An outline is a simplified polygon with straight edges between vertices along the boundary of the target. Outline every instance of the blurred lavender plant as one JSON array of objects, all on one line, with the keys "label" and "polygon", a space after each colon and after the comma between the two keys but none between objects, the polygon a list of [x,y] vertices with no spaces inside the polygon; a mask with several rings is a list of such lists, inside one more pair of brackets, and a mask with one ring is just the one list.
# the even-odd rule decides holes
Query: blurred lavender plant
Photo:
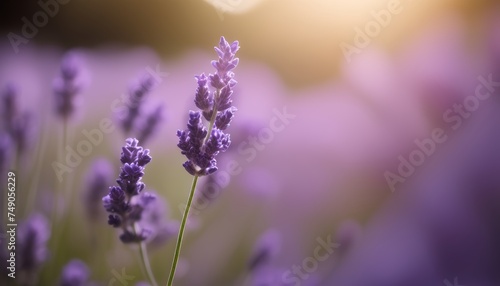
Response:
[{"label": "blurred lavender plant", "polygon": [[120,160],[123,165],[121,171],[117,180],[118,186],[113,186],[109,188],[109,194],[102,199],[105,210],[109,212],[108,223],[115,228],[121,228],[123,232],[120,236],[120,240],[124,243],[140,243],[139,250],[143,265],[146,270],[149,281],[153,286],[157,285],[150,266],[146,248],[144,242],[150,235],[152,231],[145,228],[143,224],[139,230],[138,223],[142,217],[145,209],[156,199],[154,195],[147,192],[143,192],[145,185],[141,180],[144,175],[145,166],[151,161],[150,151],[138,145],[138,140],[134,138],[128,138],[126,141],[126,146],[122,147],[121,157]]},{"label": "blurred lavender plant", "polygon": [[153,245],[158,246],[163,244],[175,235],[177,231],[179,225],[177,221],[171,220],[166,219],[167,215],[166,214],[168,210],[167,204],[163,198],[157,195],[151,191],[147,192],[156,198],[144,209],[142,214],[140,224],[141,228],[150,230],[150,236],[148,237],[148,241],[149,245]]},{"label": "blurred lavender plant", "polygon": [[53,88],[55,95],[56,114],[65,120],[66,120],[74,113],[76,104],[75,103],[75,98],[82,90],[84,86],[84,81],[81,58],[77,54],[70,52],[63,57],[61,64],[59,76],[54,79]]},{"label": "blurred lavender plant", "polygon": [[[198,84],[194,102],[200,111],[190,111],[187,130],[177,130],[179,141],[177,146],[181,149],[181,153],[189,159],[183,165],[186,171],[194,177],[186,206],[181,223],[170,273],[167,284],[169,286],[173,284],[176,269],[178,262],[187,220],[196,188],[198,177],[209,175],[217,171],[216,155],[227,150],[231,142],[229,134],[223,132],[230,124],[236,110],[232,105],[232,89],[236,84],[232,70],[237,66],[239,59],[234,57],[239,48],[239,41],[234,41],[231,45],[221,36],[219,45],[215,50],[219,58],[210,63],[217,71],[207,77],[204,73],[195,77]],[[208,85],[208,81],[215,91],[210,92]],[[208,128],[203,122],[202,115],[208,122]]]},{"label": "blurred lavender plant", "polygon": [[87,182],[86,191],[84,195],[84,199],[87,213],[87,215],[90,221],[95,222],[100,216],[102,212],[101,201],[102,203],[102,197],[106,195],[108,188],[111,183],[112,179],[112,171],[113,169],[111,163],[107,159],[102,158],[94,160],[90,167],[87,176]]},{"label": "blurred lavender plant", "polygon": [[89,269],[85,263],[77,259],[74,259],[67,263],[63,269],[61,275],[59,283],[60,286],[86,286],[90,275]]},{"label": "blurred lavender plant", "polygon": [[18,266],[18,270],[20,273],[20,280],[29,285],[30,285],[36,280],[38,269],[48,258],[49,252],[47,246],[48,241],[50,237],[50,227],[48,222],[42,214],[33,214],[28,219],[21,223],[20,222],[17,235],[18,253],[17,251]]},{"label": "blurred lavender plant", "polygon": [[144,145],[147,140],[153,135],[162,119],[163,107],[162,105],[158,105],[151,113],[147,115],[144,121],[140,127],[138,129],[137,139]]},{"label": "blurred lavender plant", "polygon": [[129,90],[129,104],[127,105],[127,109],[125,117],[121,120],[121,125],[125,134],[128,135],[133,128],[136,120],[140,114],[140,110],[144,97],[152,91],[155,85],[154,77],[149,73],[145,73],[135,82],[132,85]]},{"label": "blurred lavender plant", "polygon": [[282,238],[280,234],[277,230],[273,229],[269,229],[261,235],[255,244],[252,253],[248,262],[248,267],[249,271],[254,271],[260,268],[269,264],[269,262],[276,258],[276,257],[280,251],[282,242]]},{"label": "blurred lavender plant", "polygon": [[12,83],[6,84],[6,86],[2,94],[2,117],[4,125],[4,129],[8,132],[12,132],[11,131],[13,125],[14,119],[17,115],[18,109],[16,98],[18,94],[18,87]]},{"label": "blurred lavender plant", "polygon": [[16,97],[18,96],[19,90],[17,86],[11,83],[6,86],[6,87],[2,95],[2,100],[3,106],[2,111],[4,124],[3,128],[10,136],[16,147],[16,154],[18,157],[26,151],[30,124],[32,120],[32,116],[30,112],[20,112]]}]

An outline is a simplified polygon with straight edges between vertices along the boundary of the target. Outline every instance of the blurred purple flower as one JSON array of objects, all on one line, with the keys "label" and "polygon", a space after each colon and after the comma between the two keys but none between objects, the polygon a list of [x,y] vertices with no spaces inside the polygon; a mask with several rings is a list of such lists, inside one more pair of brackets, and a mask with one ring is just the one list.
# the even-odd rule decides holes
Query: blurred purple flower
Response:
[{"label": "blurred purple flower", "polygon": [[0,171],[4,174],[10,163],[12,151],[12,143],[9,135],[5,133],[0,133]]},{"label": "blurred purple flower", "polygon": [[60,286],[86,286],[90,275],[89,269],[85,263],[79,260],[75,259],[68,262],[64,268],[63,268],[61,276],[59,283]]},{"label": "blurred purple flower", "polygon": [[162,115],[163,107],[162,105],[158,105],[152,112],[146,116],[145,120],[142,125],[138,128],[137,135],[138,140],[144,145],[145,145],[145,143],[154,133],[162,119]]},{"label": "blurred purple flower", "polygon": [[139,78],[137,82],[133,83],[129,91],[129,101],[127,107],[127,112],[125,118],[123,118],[121,124],[125,134],[129,134],[133,128],[136,120],[140,113],[140,110],[144,97],[151,92],[155,85],[154,77],[149,73],[145,73]]},{"label": "blurred purple flower", "polygon": [[[216,68],[216,73],[208,75],[208,79],[204,74],[195,77],[198,83],[194,103],[201,111],[190,111],[187,130],[178,130],[177,135],[179,139],[178,147],[181,149],[181,153],[186,156],[188,160],[183,165],[187,172],[194,176],[204,176],[214,173],[217,169],[217,164],[215,157],[218,153],[226,151],[231,143],[229,134],[223,132],[229,125],[236,109],[231,106],[232,102],[232,89],[235,85],[234,74],[231,70],[237,66],[239,59],[234,57],[239,48],[238,40],[234,42],[230,45],[222,36],[218,47],[214,48],[220,58],[216,61],[212,61],[212,65]],[[209,122],[208,131],[203,122],[202,115]],[[208,85],[208,81],[217,90],[210,92]]]},{"label": "blurred purple flower", "polygon": [[87,184],[84,195],[86,209],[88,218],[92,221],[94,221],[99,218],[102,213],[101,203],[102,197],[106,195],[108,188],[112,181],[112,172],[113,168],[110,162],[107,159],[102,158],[94,160],[90,167],[87,176]]},{"label": "blurred purple flower", "polygon": [[337,241],[339,245],[338,254],[342,256],[346,254],[361,237],[362,233],[362,229],[360,225],[355,221],[350,220],[346,220],[341,223],[336,233],[336,237],[335,241]]},{"label": "blurred purple flower", "polygon": [[178,230],[179,224],[177,221],[170,221],[166,219],[168,210],[167,204],[163,198],[158,196],[153,191],[148,191],[145,199],[151,198],[153,200],[145,203],[149,206],[143,210],[139,224],[142,229],[147,229],[150,233],[148,240],[149,244],[158,246],[163,244],[170,239],[175,236]]},{"label": "blurred purple flower", "polygon": [[11,83],[7,85],[2,95],[2,100],[3,106],[2,110],[4,123],[4,128],[10,135],[16,146],[16,150],[17,154],[23,154],[27,148],[30,125],[32,122],[32,114],[29,112],[20,112],[17,100],[18,92],[19,94],[18,87]]},{"label": "blurred purple flower", "polygon": [[18,250],[17,254],[18,260],[18,270],[25,273],[28,277],[37,272],[38,267],[48,259],[49,252],[47,248],[47,243],[50,237],[50,230],[49,223],[43,215],[39,214],[33,214],[26,220],[19,225],[17,236]]},{"label": "blurred purple flower", "polygon": [[18,96],[18,87],[12,83],[7,84],[7,85],[2,93],[2,110],[4,127],[6,131],[11,132],[14,120],[17,116],[18,110],[17,101],[16,97]]},{"label": "blurred purple flower", "polygon": [[70,52],[63,57],[60,69],[60,75],[54,80],[53,87],[55,97],[56,111],[58,115],[64,119],[68,118],[75,112],[75,98],[81,92],[84,87],[84,83],[82,65],[82,60],[76,53]]},{"label": "blurred purple flower", "polygon": [[126,140],[126,146],[122,148],[121,161],[123,165],[117,182],[119,186],[113,186],[109,188],[109,194],[102,198],[103,204],[106,211],[110,213],[108,217],[108,223],[114,227],[121,227],[123,231],[119,238],[125,243],[133,243],[140,242],[147,239],[150,233],[148,229],[142,229],[139,233],[135,228],[135,223],[141,220],[142,213],[151,202],[155,200],[155,196],[146,192],[142,192],[146,185],[141,181],[144,174],[145,165],[151,161],[151,156],[149,156],[149,149],[144,149],[138,145],[138,140],[134,138],[130,138]]}]

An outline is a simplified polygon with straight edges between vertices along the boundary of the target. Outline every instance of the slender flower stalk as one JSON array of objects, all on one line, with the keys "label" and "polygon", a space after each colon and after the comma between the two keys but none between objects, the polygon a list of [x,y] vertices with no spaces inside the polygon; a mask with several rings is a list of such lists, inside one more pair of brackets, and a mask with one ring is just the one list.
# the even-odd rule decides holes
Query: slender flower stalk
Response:
[{"label": "slender flower stalk", "polygon": [[[227,150],[231,142],[229,134],[223,132],[229,126],[236,110],[232,105],[233,88],[237,83],[233,78],[235,74],[231,71],[237,66],[239,59],[234,57],[239,48],[239,43],[235,40],[231,45],[222,36],[218,45],[215,49],[219,59],[212,61],[212,66],[216,69],[215,73],[208,76],[204,74],[195,77],[198,84],[195,95],[195,105],[200,109],[196,111],[190,111],[187,130],[178,130],[177,135],[179,139],[178,147],[181,149],[181,153],[188,159],[183,165],[186,171],[193,176],[193,180],[179,230],[175,251],[167,285],[171,286],[173,283],[182,245],[186,224],[199,177],[210,175],[217,171],[216,155]],[[208,129],[203,122],[203,118],[208,121]],[[213,87],[214,91],[210,91],[208,83]]]},{"label": "slender flower stalk", "polygon": [[152,160],[149,149],[144,149],[138,145],[138,140],[134,138],[130,138],[126,140],[126,146],[123,147],[120,160],[123,165],[120,172],[119,177],[116,181],[118,185],[109,187],[109,194],[102,198],[104,208],[109,213],[108,220],[108,224],[116,228],[120,228],[122,232],[120,239],[124,244],[135,243],[139,244],[139,250],[143,266],[150,282],[153,286],[157,285],[156,281],[150,267],[147,251],[144,243],[149,237],[152,231],[144,227],[140,228],[138,224],[142,217],[144,210],[157,198],[149,192],[143,192],[145,185],[142,181],[144,174],[145,166]]},{"label": "slender flower stalk", "polygon": [[132,85],[129,90],[129,100],[126,113],[124,117],[121,121],[121,125],[125,135],[129,135],[134,127],[135,123],[141,112],[140,111],[142,104],[144,98],[154,89],[155,85],[155,80],[151,74],[145,73],[135,82]]}]

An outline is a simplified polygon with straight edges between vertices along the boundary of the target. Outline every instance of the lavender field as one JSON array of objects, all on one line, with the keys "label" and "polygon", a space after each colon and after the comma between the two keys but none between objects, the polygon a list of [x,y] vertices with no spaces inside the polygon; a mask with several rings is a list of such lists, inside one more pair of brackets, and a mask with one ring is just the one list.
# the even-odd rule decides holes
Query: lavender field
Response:
[{"label": "lavender field", "polygon": [[8,0],[1,4],[0,73],[0,285],[34,286],[39,285],[84,286],[96,285],[277,286],[500,286],[500,6],[496,1],[326,0],[246,0],[96,1],[43,0],[24,3]]}]

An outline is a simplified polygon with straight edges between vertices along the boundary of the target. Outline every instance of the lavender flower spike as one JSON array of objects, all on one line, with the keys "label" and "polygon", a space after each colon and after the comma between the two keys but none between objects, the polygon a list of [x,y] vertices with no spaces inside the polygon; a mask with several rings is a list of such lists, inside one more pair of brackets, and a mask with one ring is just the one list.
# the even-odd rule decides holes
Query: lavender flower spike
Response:
[{"label": "lavender flower spike", "polygon": [[47,244],[50,237],[50,229],[49,224],[45,218],[45,217],[39,214],[34,214],[27,219],[27,220],[20,224],[17,235],[18,239],[17,241],[19,248],[17,255],[18,263],[18,269],[26,279],[36,274],[38,269],[48,258],[49,250],[48,252]]},{"label": "lavender flower spike", "polygon": [[103,196],[106,195],[109,186],[112,182],[112,175],[113,169],[111,164],[108,160],[103,158],[95,159],[90,167],[86,179],[87,183],[84,195],[85,207],[88,217],[90,221],[94,222],[103,215],[101,207],[101,201]]},{"label": "lavender flower spike", "polygon": [[135,223],[141,219],[142,212],[149,203],[156,198],[148,193],[141,193],[146,186],[142,181],[145,167],[151,160],[148,149],[144,149],[138,145],[138,140],[134,138],[130,138],[126,140],[126,146],[122,147],[121,160],[123,165],[117,181],[118,186],[113,186],[109,188],[109,194],[102,198],[104,209],[111,214],[108,217],[108,223],[114,227],[121,228],[123,232],[120,237],[123,243],[137,243],[147,239],[149,231],[143,228],[139,233],[135,228]]},{"label": "lavender flower spike", "polygon": [[54,81],[53,88],[56,98],[56,113],[63,118],[67,119],[74,113],[75,107],[75,98],[80,93],[84,86],[84,78],[82,70],[82,65],[80,57],[73,53],[66,54],[61,62],[60,75]]},{"label": "lavender flower spike", "polygon": [[90,272],[86,264],[78,259],[74,259],[69,262],[63,269],[59,283],[60,286],[86,286],[89,278]]},{"label": "lavender flower spike", "polygon": [[4,127],[8,132],[11,132],[14,120],[18,113],[17,100],[18,92],[18,88],[14,83],[10,83],[6,85],[5,89],[2,93],[2,111]]},{"label": "lavender flower spike", "polygon": [[[239,48],[239,44],[237,40],[230,45],[222,36],[219,45],[215,50],[220,58],[216,61],[212,61],[212,65],[217,71],[213,74],[209,74],[208,77],[203,74],[195,77],[198,84],[195,95],[195,105],[201,110],[197,111],[190,111],[187,130],[178,130],[177,135],[179,139],[178,147],[181,149],[181,153],[186,156],[188,160],[183,165],[187,172],[194,176],[203,176],[212,174],[217,170],[217,166],[215,158],[218,153],[226,151],[231,143],[230,135],[223,132],[230,124],[236,110],[232,105],[232,100],[233,88],[236,84],[232,70],[237,66],[239,59],[234,57]],[[208,127],[204,126],[202,115],[208,122]],[[210,91],[208,83],[216,90]]]}]

